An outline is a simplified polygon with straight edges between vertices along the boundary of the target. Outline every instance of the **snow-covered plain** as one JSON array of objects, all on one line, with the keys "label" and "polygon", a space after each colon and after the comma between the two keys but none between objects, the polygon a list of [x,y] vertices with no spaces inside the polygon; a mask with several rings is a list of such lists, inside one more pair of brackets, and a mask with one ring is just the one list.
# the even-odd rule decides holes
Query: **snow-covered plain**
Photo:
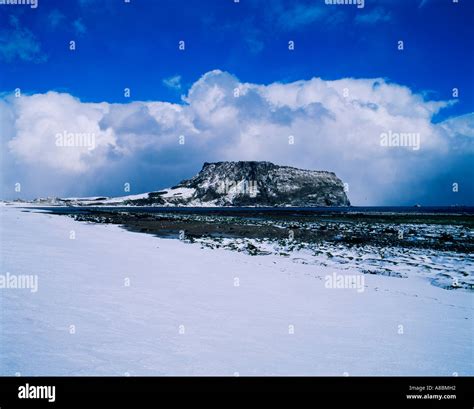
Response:
[{"label": "snow-covered plain", "polygon": [[325,288],[325,275],[350,274],[349,270],[293,262],[288,258],[275,255],[249,255],[222,249],[202,248],[198,245],[127,231],[115,225],[93,224],[75,221],[69,218],[16,207],[0,206],[1,273],[38,275],[38,292],[25,289],[0,289],[0,375],[262,375],[474,375],[473,356],[473,293],[463,290],[447,290],[431,285],[425,277],[410,274],[405,278],[364,274],[365,290]]}]

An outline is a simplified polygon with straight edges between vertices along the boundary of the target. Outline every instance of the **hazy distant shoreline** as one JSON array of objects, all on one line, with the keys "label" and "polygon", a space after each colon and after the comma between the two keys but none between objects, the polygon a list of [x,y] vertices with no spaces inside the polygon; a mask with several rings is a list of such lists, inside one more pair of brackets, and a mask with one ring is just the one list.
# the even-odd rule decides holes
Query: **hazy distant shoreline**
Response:
[{"label": "hazy distant shoreline", "polygon": [[28,208],[34,208],[42,210],[52,211],[56,213],[76,213],[94,211],[116,211],[139,212],[151,212],[212,213],[245,213],[249,212],[253,213],[266,212],[274,214],[281,213],[286,215],[290,213],[308,214],[353,213],[361,213],[365,215],[389,214],[404,215],[402,214],[417,215],[434,215],[438,216],[447,215],[470,215],[474,216],[474,206],[466,206],[462,205],[450,206],[333,206],[315,207],[277,206],[272,207],[260,206],[215,206],[209,207],[201,206],[197,207],[191,206],[91,206],[74,206],[40,205],[32,203],[27,204],[19,202],[4,202],[7,206],[11,205]]}]

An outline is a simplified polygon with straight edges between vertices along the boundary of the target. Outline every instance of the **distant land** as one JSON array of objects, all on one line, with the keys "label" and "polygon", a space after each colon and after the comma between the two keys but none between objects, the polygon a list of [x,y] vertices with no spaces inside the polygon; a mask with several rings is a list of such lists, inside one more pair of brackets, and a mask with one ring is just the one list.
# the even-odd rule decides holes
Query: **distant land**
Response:
[{"label": "distant land", "polygon": [[259,161],[240,161],[236,162],[225,162],[205,163],[199,173],[190,179],[184,180],[174,187],[157,191],[119,197],[53,198],[43,198],[35,199],[30,203],[65,206],[165,206],[200,207],[255,206],[304,207],[339,206],[350,206],[350,202],[346,194],[342,181],[332,172],[325,171],[305,170],[287,166],[279,166],[269,162]]}]

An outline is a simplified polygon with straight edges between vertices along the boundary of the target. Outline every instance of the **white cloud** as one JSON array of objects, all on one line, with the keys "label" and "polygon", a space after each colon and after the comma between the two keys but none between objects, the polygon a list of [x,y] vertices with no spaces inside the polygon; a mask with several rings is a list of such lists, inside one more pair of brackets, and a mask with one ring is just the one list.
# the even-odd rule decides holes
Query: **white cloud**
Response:
[{"label": "white cloud", "polygon": [[11,15],[9,19],[9,28],[0,30],[0,60],[6,61],[8,63],[16,60],[27,61],[37,63],[41,63],[47,61],[47,56],[42,52],[40,44],[34,34],[26,28],[22,27],[17,17]]},{"label": "white cloud", "polygon": [[83,22],[81,18],[77,18],[79,19],[74,20],[73,24],[74,30],[77,35],[84,35],[87,31],[87,29]]},{"label": "white cloud", "polygon": [[[241,82],[231,74],[217,70],[207,73],[194,83],[180,105],[163,102],[135,102],[127,104],[83,103],[69,95],[52,92],[18,98],[9,97],[2,103],[9,109],[5,121],[9,123],[5,156],[31,174],[41,173],[53,179],[69,174],[90,177],[82,192],[74,191],[74,184],[58,185],[59,194],[75,195],[81,193],[87,194],[98,188],[96,175],[107,175],[109,184],[116,173],[129,174],[140,168],[141,180],[152,181],[149,190],[159,185],[164,169],[173,169],[173,175],[191,176],[201,162],[220,160],[268,160],[277,163],[312,169],[332,170],[349,185],[349,195],[354,204],[384,204],[410,200],[423,190],[431,190],[438,174],[448,175],[452,172],[459,176],[466,172],[460,159],[472,153],[473,115],[454,118],[437,125],[432,123],[433,116],[451,102],[427,101],[406,87],[389,83],[382,79],[345,79],[326,81],[318,78],[286,84],[278,83],[264,85]],[[54,146],[54,135],[64,130],[71,132],[90,132],[96,135],[96,149],[90,150],[85,147],[67,148]],[[383,147],[380,143],[380,134],[388,132],[420,133],[420,150],[410,147]],[[179,145],[179,135],[186,137],[185,145]],[[291,134],[294,138],[294,145],[287,143]],[[176,183],[180,177],[173,176]]]},{"label": "white cloud", "polygon": [[173,76],[163,79],[163,84],[170,89],[179,90],[181,89],[181,76],[177,75],[176,75],[174,76]]},{"label": "white cloud", "polygon": [[419,3],[419,8],[421,8],[428,4],[430,1],[431,0],[421,0],[420,5]]},{"label": "white cloud", "polygon": [[354,21],[359,24],[373,24],[381,22],[389,22],[392,18],[391,14],[383,9],[382,7],[377,7],[371,11],[364,13],[360,13],[356,15]]},{"label": "white cloud", "polygon": [[[53,91],[48,93],[9,99],[8,102],[13,110],[15,126],[13,137],[8,141],[9,153],[25,165],[33,167],[44,166],[56,171],[79,173],[88,171],[106,164],[106,151],[112,147],[117,149],[114,132],[111,128],[102,130],[99,125],[99,121],[109,109],[108,104],[89,104],[83,103],[68,94],[60,94]],[[79,143],[74,146],[57,146],[58,134],[84,134],[93,135],[94,141],[94,150],[87,145]]]},{"label": "white cloud", "polygon": [[446,130],[451,137],[455,137],[459,135],[467,137],[474,138],[474,113],[470,113],[462,116],[451,118],[442,122],[440,125]]},{"label": "white cloud", "polygon": [[49,25],[51,29],[56,29],[65,20],[66,16],[57,9],[53,9],[48,15],[47,20]]}]

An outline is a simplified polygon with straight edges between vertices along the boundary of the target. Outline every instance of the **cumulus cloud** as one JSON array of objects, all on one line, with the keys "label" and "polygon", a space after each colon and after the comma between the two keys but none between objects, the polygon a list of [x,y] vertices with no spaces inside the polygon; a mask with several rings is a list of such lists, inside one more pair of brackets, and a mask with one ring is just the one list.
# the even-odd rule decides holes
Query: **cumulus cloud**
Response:
[{"label": "cumulus cloud", "polygon": [[[23,179],[42,177],[43,183],[35,184],[35,196],[43,194],[45,183],[57,195],[101,194],[117,194],[123,182],[133,180],[136,192],[161,188],[193,175],[205,161],[232,160],[267,160],[276,163],[311,169],[332,170],[349,186],[349,196],[354,204],[412,204],[417,201],[427,204],[472,203],[472,190],[468,187],[472,172],[467,164],[472,160],[473,114],[451,119],[438,124],[432,122],[433,116],[452,102],[426,100],[406,87],[390,83],[383,79],[345,79],[326,81],[318,78],[290,83],[255,84],[242,82],[229,73],[216,70],[207,73],[194,83],[180,105],[159,101],[135,102],[126,104],[84,103],[70,95],[52,92],[16,98],[10,96],[1,101],[5,128],[4,154],[10,167],[5,173],[3,184],[11,187],[20,174]],[[87,133],[96,135],[94,150],[85,146],[67,147],[54,145],[57,132]],[[381,142],[381,134],[419,134],[419,146],[384,146]],[[457,183],[465,189],[452,197],[451,183]]]},{"label": "cumulus cloud", "polygon": [[[104,153],[112,147],[117,150],[114,132],[111,128],[102,130],[99,125],[99,121],[109,109],[108,104],[84,104],[68,94],[61,94],[54,92],[19,98],[11,98],[7,101],[12,105],[15,118],[15,135],[8,143],[9,152],[21,162],[32,166],[47,167],[54,171],[82,173],[106,164],[106,159]],[[92,135],[94,140],[94,150],[79,137],[74,141],[75,135]],[[73,134],[71,146],[66,146],[62,143],[58,144],[62,137]]]}]

